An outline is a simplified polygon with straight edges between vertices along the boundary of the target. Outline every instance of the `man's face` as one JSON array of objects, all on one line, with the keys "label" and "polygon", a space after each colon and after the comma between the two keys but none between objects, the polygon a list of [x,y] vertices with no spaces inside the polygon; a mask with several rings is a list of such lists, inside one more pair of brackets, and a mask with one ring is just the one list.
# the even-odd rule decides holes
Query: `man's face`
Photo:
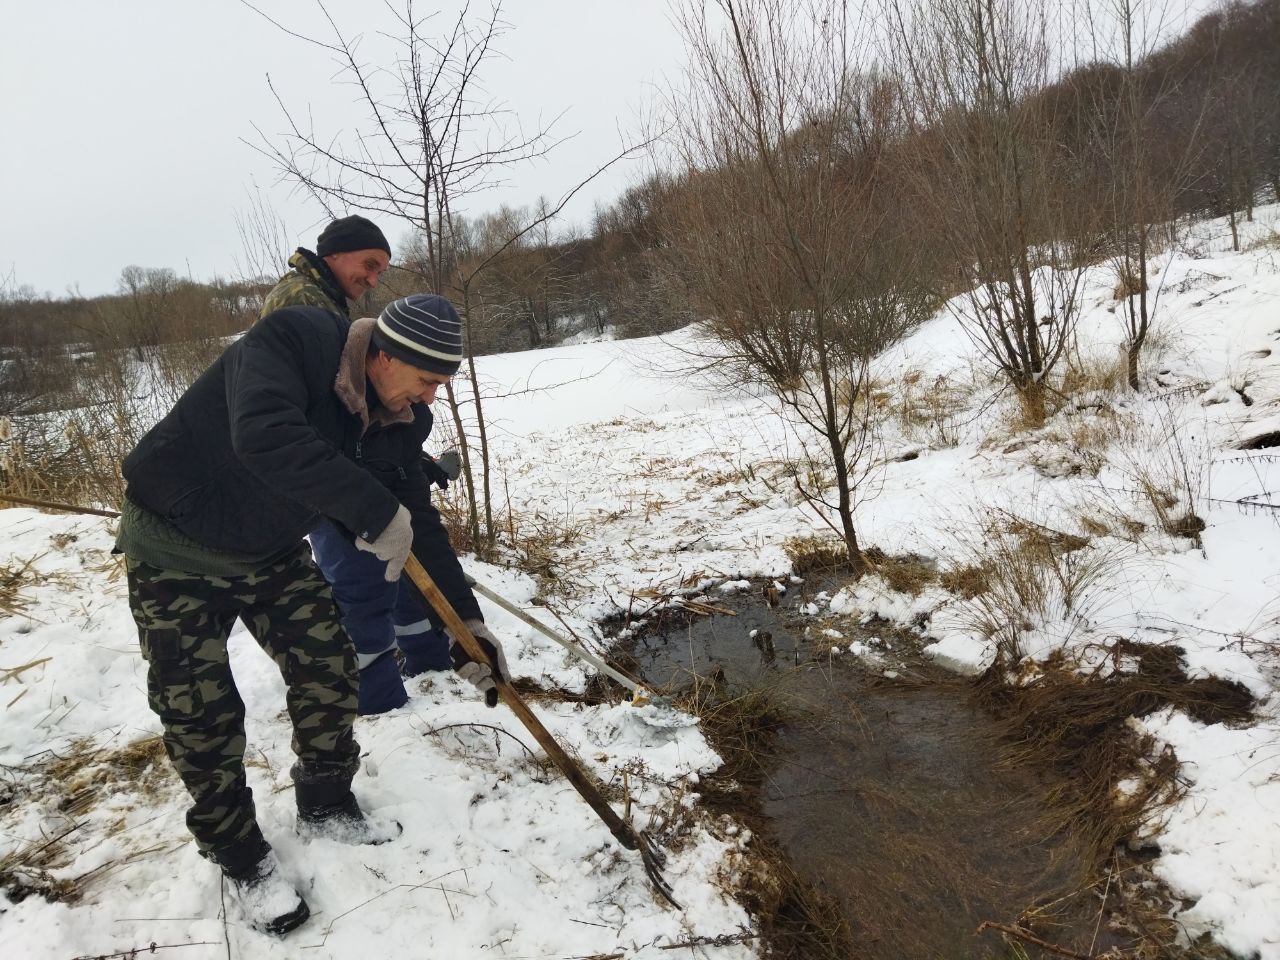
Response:
[{"label": "man's face", "polygon": [[448,383],[451,378],[445,375],[421,369],[386,354],[382,353],[368,361],[366,369],[369,378],[383,406],[393,412],[399,412],[414,402],[432,403],[435,399],[438,388]]},{"label": "man's face", "polygon": [[390,257],[385,250],[377,249],[369,249],[331,254],[323,258],[330,268],[346,296],[353,300],[359,299],[365,292],[376,287],[381,275],[389,267]]}]

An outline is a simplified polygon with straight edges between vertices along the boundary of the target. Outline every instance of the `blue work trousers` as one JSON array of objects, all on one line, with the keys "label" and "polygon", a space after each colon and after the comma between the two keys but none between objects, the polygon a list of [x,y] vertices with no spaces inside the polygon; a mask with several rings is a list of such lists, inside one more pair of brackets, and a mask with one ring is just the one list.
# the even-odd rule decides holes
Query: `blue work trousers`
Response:
[{"label": "blue work trousers", "polygon": [[429,670],[444,670],[452,668],[446,638],[431,626],[422,597],[404,575],[398,583],[385,581],[386,564],[368,551],[363,551],[327,521],[311,531],[310,538],[315,561],[329,583],[341,614],[342,622],[355,647],[360,675],[359,714],[364,715],[381,713],[402,706],[408,699],[395,653],[398,647],[404,656],[403,674],[410,677]]}]

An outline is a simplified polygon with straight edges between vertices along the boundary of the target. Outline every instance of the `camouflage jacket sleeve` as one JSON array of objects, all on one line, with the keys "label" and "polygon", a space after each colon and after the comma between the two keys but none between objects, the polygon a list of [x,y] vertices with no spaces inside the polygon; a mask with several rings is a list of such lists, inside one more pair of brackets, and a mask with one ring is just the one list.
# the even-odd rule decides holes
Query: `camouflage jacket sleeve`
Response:
[{"label": "camouflage jacket sleeve", "polygon": [[260,313],[260,318],[282,308],[292,306],[310,306],[322,308],[333,314],[338,313],[332,300],[314,283],[297,272],[292,272],[284,277],[265,297],[263,307]]}]

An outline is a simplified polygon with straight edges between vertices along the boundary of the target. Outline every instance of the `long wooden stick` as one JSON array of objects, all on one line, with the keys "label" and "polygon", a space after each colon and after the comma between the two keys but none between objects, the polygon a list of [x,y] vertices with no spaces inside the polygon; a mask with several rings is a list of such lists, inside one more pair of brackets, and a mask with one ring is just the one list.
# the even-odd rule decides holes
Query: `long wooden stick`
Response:
[{"label": "long wooden stick", "polygon": [[23,497],[6,493],[0,493],[0,501],[9,502],[49,509],[113,518],[120,517],[119,512],[37,499]]},{"label": "long wooden stick", "polygon": [[[615,838],[628,849],[636,850],[639,843],[632,829],[611,807],[584,771],[560,746],[505,679],[497,679],[495,669],[495,681],[500,699],[517,717],[579,793],[605,823]],[[483,649],[412,552],[405,563],[405,571],[444,622],[449,631],[473,660],[492,665]]]}]

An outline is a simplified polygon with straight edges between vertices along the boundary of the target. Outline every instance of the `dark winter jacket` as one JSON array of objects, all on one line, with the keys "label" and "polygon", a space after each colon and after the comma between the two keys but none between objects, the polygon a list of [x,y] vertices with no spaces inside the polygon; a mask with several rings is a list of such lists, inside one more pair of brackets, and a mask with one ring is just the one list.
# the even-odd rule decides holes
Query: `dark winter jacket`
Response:
[{"label": "dark winter jacket", "polygon": [[266,317],[235,343],[184,393],[167,416],[146,434],[123,463],[129,498],[164,518],[195,541],[220,550],[265,557],[297,544],[323,514],[372,541],[397,511],[396,497],[355,462],[365,424],[335,394],[334,381],[350,324],[317,308],[287,308]]},{"label": "dark winter jacket", "polygon": [[404,502],[412,514],[415,553],[464,618],[480,614],[431,498],[419,457],[432,423],[429,407],[418,403],[395,415],[380,407],[364,376],[372,319],[351,324],[329,312],[313,307],[290,307],[268,315],[235,343],[192,385],[163,420],[148,432],[125,460],[126,494],[134,503],[163,518],[198,544],[243,555],[269,557],[296,545],[323,516],[355,536],[374,541]]},{"label": "dark winter jacket", "polygon": [[316,254],[303,248],[298,248],[288,261],[291,268],[266,295],[260,318],[288,306],[315,306],[337,314],[350,320],[348,301],[337,280],[326,262]]}]

